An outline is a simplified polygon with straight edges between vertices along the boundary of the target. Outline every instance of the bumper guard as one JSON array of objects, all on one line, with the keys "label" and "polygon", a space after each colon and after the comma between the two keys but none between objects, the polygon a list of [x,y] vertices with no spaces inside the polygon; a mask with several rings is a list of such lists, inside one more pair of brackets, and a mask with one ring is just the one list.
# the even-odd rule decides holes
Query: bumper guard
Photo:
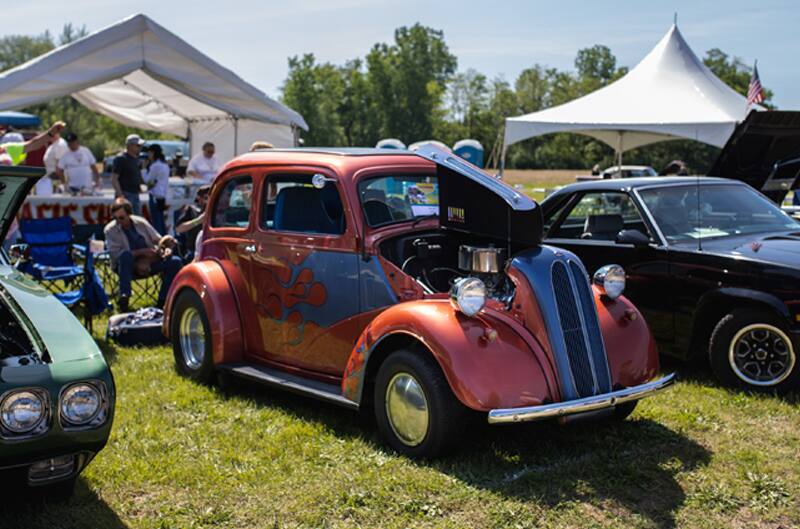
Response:
[{"label": "bumper guard", "polygon": [[488,423],[493,424],[524,422],[541,420],[594,411],[610,408],[623,403],[638,400],[652,395],[672,385],[675,381],[675,374],[673,373],[662,378],[643,384],[599,395],[568,401],[527,407],[495,409],[488,412]]}]

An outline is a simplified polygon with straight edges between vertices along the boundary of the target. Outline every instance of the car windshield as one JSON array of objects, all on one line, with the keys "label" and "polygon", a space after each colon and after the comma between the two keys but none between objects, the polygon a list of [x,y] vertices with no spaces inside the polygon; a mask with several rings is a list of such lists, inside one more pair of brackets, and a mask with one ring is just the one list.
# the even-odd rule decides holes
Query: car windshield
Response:
[{"label": "car windshield", "polygon": [[371,227],[409,220],[427,216],[438,215],[439,207],[438,185],[436,176],[383,176],[362,181],[359,185],[359,195],[366,220]]},{"label": "car windshield", "polygon": [[719,185],[685,185],[654,188],[640,190],[639,194],[668,242],[675,243],[693,240],[779,231],[795,230],[800,229],[800,225],[789,216],[764,197],[748,186],[737,184],[723,184]]}]

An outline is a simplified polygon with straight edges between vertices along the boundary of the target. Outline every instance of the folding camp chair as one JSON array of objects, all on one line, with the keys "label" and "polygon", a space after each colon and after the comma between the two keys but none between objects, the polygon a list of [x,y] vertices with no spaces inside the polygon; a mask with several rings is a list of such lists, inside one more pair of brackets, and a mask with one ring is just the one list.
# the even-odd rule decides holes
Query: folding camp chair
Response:
[{"label": "folding camp chair", "polygon": [[84,268],[75,263],[73,256],[74,251],[85,251],[85,248],[73,244],[72,221],[70,217],[59,217],[50,219],[22,219],[19,226],[23,244],[19,245],[16,250],[22,256],[17,264],[17,268],[44,283],[52,292],[63,292],[69,289],[74,282],[83,280]]},{"label": "folding camp chair", "polygon": [[83,268],[84,277],[80,288],[67,292],[55,293],[54,296],[60,300],[63,304],[71,308],[79,304],[83,304],[84,316],[84,325],[91,333],[93,330],[93,317],[101,313],[110,308],[110,304],[102,282],[94,266],[94,253],[90,250],[85,253],[85,262]]}]

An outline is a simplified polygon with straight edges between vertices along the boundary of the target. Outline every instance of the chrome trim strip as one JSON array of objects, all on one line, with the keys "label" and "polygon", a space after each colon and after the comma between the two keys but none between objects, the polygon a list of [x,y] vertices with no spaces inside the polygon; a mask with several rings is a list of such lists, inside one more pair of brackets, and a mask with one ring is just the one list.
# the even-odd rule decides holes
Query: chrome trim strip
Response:
[{"label": "chrome trim strip", "polygon": [[636,386],[603,394],[570,401],[527,407],[499,409],[490,410],[488,414],[488,423],[495,424],[535,421],[568,415],[610,408],[622,403],[638,400],[650,396],[672,385],[675,381],[675,374],[673,373],[657,380]]}]

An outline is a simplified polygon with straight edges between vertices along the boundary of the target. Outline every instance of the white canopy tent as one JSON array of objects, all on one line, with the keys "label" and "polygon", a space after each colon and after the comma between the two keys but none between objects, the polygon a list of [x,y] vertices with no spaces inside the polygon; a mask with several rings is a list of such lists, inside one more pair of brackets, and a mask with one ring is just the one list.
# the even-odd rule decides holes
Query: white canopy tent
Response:
[{"label": "white canopy tent", "polygon": [[534,137],[557,132],[572,132],[593,137],[611,146],[617,154],[619,165],[624,151],[664,140],[687,138],[720,147],[724,146],[736,125],[744,119],[749,109],[745,97],[737,93],[713,74],[692,51],[682,36],[675,23],[667,33],[645,58],[622,78],[592,93],[564,104],[529,114],[506,119],[502,165],[509,145]]},{"label": "white canopy tent", "polygon": [[44,102],[60,96],[70,95],[89,108],[132,127],[174,134],[191,140],[192,155],[198,153],[205,141],[214,142],[221,160],[228,159],[247,150],[253,141],[265,140],[280,148],[295,145],[297,128],[309,129],[301,115],[269,97],[146,16],[139,13],[0,74],[0,110],[17,109]]}]

